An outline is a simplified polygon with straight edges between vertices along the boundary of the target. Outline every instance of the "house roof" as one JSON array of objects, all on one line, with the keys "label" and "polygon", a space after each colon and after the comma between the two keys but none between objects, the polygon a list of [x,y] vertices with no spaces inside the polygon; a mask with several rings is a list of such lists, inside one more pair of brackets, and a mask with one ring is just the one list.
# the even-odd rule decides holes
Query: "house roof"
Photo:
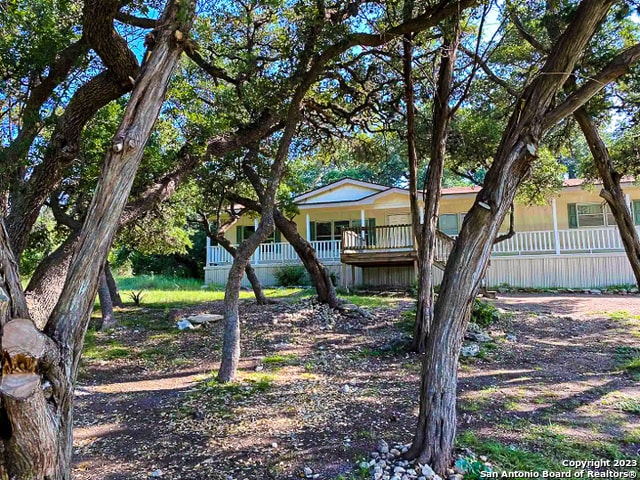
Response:
[{"label": "house roof", "polygon": [[311,190],[295,197],[293,202],[298,203],[321,194],[341,187],[345,185],[352,185],[372,190],[372,193],[386,190],[390,188],[390,187],[368,182],[362,181],[348,177]]},{"label": "house roof", "polygon": [[[397,187],[390,187],[354,179],[347,177],[324,186],[309,191],[294,198],[294,202],[302,206],[311,208],[323,206],[338,205],[354,205],[371,204],[376,200],[393,193],[409,195],[409,190]],[[442,189],[442,196],[477,194],[482,188],[476,185],[452,187]],[[360,189],[360,193],[350,192],[349,198],[337,199],[321,198],[331,192],[343,188],[348,188],[348,186],[354,186]],[[563,188],[574,188],[582,186],[590,182],[584,179],[565,179],[563,182]],[[622,183],[634,183],[636,178],[628,176],[621,179]],[[313,201],[314,197],[320,197],[317,201]],[[596,181],[595,184],[601,184],[601,181]]]}]

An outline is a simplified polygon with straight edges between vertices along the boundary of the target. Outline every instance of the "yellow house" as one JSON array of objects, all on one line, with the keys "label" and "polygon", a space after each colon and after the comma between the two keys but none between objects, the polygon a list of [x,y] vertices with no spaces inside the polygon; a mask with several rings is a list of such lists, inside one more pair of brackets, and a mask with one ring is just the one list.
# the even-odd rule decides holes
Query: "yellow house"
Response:
[{"label": "yellow house", "polygon": [[[515,205],[515,236],[495,246],[487,278],[488,285],[508,284],[525,287],[566,287],[587,288],[634,282],[634,277],[627,263],[615,222],[597,188],[587,188],[581,179],[565,180],[563,189],[544,206]],[[346,178],[297,196],[294,200],[300,212],[293,218],[302,236],[310,241],[325,264],[340,277],[343,284],[359,283],[371,285],[410,284],[415,277],[414,268],[415,253],[411,228],[408,190]],[[438,229],[452,237],[456,236],[467,212],[474,202],[480,187],[455,187],[442,190]],[[294,251],[277,232],[252,256],[252,263],[265,286],[275,283],[273,272],[282,265],[299,263]],[[205,283],[224,283],[232,258],[218,246],[208,246]],[[232,243],[239,243],[256,229],[259,219],[245,217],[227,234]],[[630,180],[622,184],[636,224],[640,224],[640,188]],[[446,261],[447,244],[439,247],[442,264]]]}]

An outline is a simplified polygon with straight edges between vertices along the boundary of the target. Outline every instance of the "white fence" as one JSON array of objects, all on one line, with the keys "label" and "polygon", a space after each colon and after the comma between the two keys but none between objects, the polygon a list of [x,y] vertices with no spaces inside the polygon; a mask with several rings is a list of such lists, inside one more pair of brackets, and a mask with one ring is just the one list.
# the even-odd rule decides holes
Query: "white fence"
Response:
[{"label": "white fence", "polygon": [[[262,264],[295,264],[299,262],[299,258],[292,245],[284,242],[278,243],[267,243],[261,244],[251,257],[251,264],[255,265]],[[324,241],[314,241],[310,242],[315,250],[319,259],[325,261],[340,261],[340,256],[341,244],[340,240],[328,240]],[[233,257],[225,250],[220,246],[209,246],[207,254],[207,266],[226,265],[233,263]]]}]

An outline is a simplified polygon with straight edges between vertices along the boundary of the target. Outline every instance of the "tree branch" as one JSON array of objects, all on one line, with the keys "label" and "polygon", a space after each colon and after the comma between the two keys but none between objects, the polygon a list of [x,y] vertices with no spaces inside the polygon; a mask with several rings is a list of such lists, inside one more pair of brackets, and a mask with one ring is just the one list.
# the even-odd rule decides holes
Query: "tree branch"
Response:
[{"label": "tree branch", "polygon": [[518,92],[510,85],[503,79],[499,77],[490,69],[485,60],[480,57],[477,53],[469,50],[462,45],[460,45],[459,49],[468,56],[476,62],[493,82],[503,87],[508,93],[514,97],[518,97]]},{"label": "tree branch", "polygon": [[543,128],[546,129],[550,128],[566,117],[574,113],[575,111],[586,103],[609,83],[614,81],[629,71],[631,66],[640,60],[640,42],[617,55],[613,59],[606,67],[567,97],[562,103],[547,113]]},{"label": "tree branch", "polygon": [[117,12],[114,17],[117,21],[125,24],[145,29],[153,29],[157,27],[158,21],[155,19],[146,18],[142,17],[138,17],[125,13],[121,12]]}]

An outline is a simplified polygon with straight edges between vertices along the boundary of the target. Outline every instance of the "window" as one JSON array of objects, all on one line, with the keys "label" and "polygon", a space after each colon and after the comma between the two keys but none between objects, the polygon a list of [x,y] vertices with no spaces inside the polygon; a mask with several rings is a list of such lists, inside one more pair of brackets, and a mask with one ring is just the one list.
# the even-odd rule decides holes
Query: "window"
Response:
[{"label": "window", "polygon": [[568,204],[568,212],[569,228],[576,228],[603,227],[610,226],[616,226],[615,218],[609,208],[605,203],[586,203],[584,204]]},{"label": "window", "polygon": [[237,244],[239,244],[250,237],[255,231],[255,230],[254,226],[238,226],[236,230],[236,240]]},{"label": "window", "polygon": [[332,240],[332,222],[316,222],[316,240],[320,241],[325,240]]},{"label": "window", "polygon": [[336,240],[340,240],[342,232],[344,229],[349,227],[350,223],[347,219],[343,221],[335,221],[334,224],[334,234],[333,238]]},{"label": "window", "polygon": [[639,225],[640,225],[640,200],[633,200],[632,204],[633,208],[633,212],[634,224]]},{"label": "window", "polygon": [[438,221],[438,228],[444,233],[451,236],[459,234],[459,227],[460,223],[458,214],[440,214]]}]

